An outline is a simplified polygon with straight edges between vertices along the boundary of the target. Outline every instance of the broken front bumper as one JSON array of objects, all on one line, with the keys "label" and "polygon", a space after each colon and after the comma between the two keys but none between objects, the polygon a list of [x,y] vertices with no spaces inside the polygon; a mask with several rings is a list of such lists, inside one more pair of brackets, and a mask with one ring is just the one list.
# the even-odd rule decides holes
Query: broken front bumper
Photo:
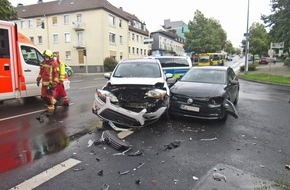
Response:
[{"label": "broken front bumper", "polygon": [[167,107],[163,107],[159,108],[156,112],[152,112],[148,113],[147,112],[146,108],[139,112],[134,112],[111,104],[110,99],[109,97],[106,97],[106,102],[103,102],[100,98],[96,97],[93,106],[92,110],[94,114],[98,115],[101,118],[107,121],[111,121],[111,122],[129,127],[140,127],[145,126],[154,122],[158,120],[165,111]]}]

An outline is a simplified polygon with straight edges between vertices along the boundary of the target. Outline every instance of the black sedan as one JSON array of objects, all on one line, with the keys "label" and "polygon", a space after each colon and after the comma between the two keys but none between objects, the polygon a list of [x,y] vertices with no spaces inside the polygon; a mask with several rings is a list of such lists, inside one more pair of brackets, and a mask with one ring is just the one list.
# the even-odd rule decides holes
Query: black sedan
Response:
[{"label": "black sedan", "polygon": [[238,79],[236,75],[231,67],[221,66],[207,66],[203,67],[193,67],[170,88],[171,95],[170,102],[170,107],[169,112],[172,117],[179,116],[191,117],[203,119],[217,119],[222,121],[226,121],[229,114],[238,119],[238,114],[234,105],[238,103],[240,85]]}]

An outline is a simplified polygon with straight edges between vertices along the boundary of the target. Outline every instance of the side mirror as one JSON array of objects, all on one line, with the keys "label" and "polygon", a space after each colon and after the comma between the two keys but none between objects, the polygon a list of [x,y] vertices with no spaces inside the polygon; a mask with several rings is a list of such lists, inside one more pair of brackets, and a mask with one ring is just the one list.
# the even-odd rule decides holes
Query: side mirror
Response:
[{"label": "side mirror", "polygon": [[111,75],[111,73],[104,73],[104,78],[109,79],[110,79]]},{"label": "side mirror", "polygon": [[166,79],[173,78],[173,74],[171,73],[167,73],[165,74],[166,78]]}]

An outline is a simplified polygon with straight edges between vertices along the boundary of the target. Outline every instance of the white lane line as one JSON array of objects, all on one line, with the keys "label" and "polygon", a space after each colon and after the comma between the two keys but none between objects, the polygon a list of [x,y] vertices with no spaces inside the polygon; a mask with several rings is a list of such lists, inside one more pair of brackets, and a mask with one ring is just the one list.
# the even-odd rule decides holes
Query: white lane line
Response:
[{"label": "white lane line", "polygon": [[[3,121],[16,118],[29,115],[41,112],[45,111],[47,109],[44,109],[36,111],[26,113],[13,116],[0,119],[0,121]],[[71,103],[68,105],[72,105],[75,103]]]},{"label": "white lane line", "polygon": [[43,110],[33,111],[35,112],[30,112],[23,114],[13,116],[0,119],[0,121],[3,121],[16,118],[28,115],[37,113],[45,111],[47,109],[41,109]]},{"label": "white lane line", "polygon": [[16,190],[14,189],[20,190],[24,190],[33,189],[44,183],[49,180],[53,178],[67,170],[76,165],[80,163],[81,161],[71,158],[59,164],[54,166],[43,172],[33,177],[14,187],[9,190]]}]

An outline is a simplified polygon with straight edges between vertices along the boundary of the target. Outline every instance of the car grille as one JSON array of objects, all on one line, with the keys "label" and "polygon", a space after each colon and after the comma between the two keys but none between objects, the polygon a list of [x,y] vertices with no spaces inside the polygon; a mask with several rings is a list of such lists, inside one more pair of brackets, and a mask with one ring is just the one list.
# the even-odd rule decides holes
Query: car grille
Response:
[{"label": "car grille", "polygon": [[174,101],[185,104],[188,104],[188,99],[192,99],[194,101],[190,104],[201,105],[208,105],[209,101],[205,99],[194,98],[192,97],[181,95],[174,95],[173,98]]},{"label": "car grille", "polygon": [[110,120],[116,122],[120,124],[124,124],[134,126],[140,126],[141,124],[136,120],[127,116],[116,112],[112,110],[107,109],[103,111],[100,115],[102,117],[108,119],[106,120]]}]

